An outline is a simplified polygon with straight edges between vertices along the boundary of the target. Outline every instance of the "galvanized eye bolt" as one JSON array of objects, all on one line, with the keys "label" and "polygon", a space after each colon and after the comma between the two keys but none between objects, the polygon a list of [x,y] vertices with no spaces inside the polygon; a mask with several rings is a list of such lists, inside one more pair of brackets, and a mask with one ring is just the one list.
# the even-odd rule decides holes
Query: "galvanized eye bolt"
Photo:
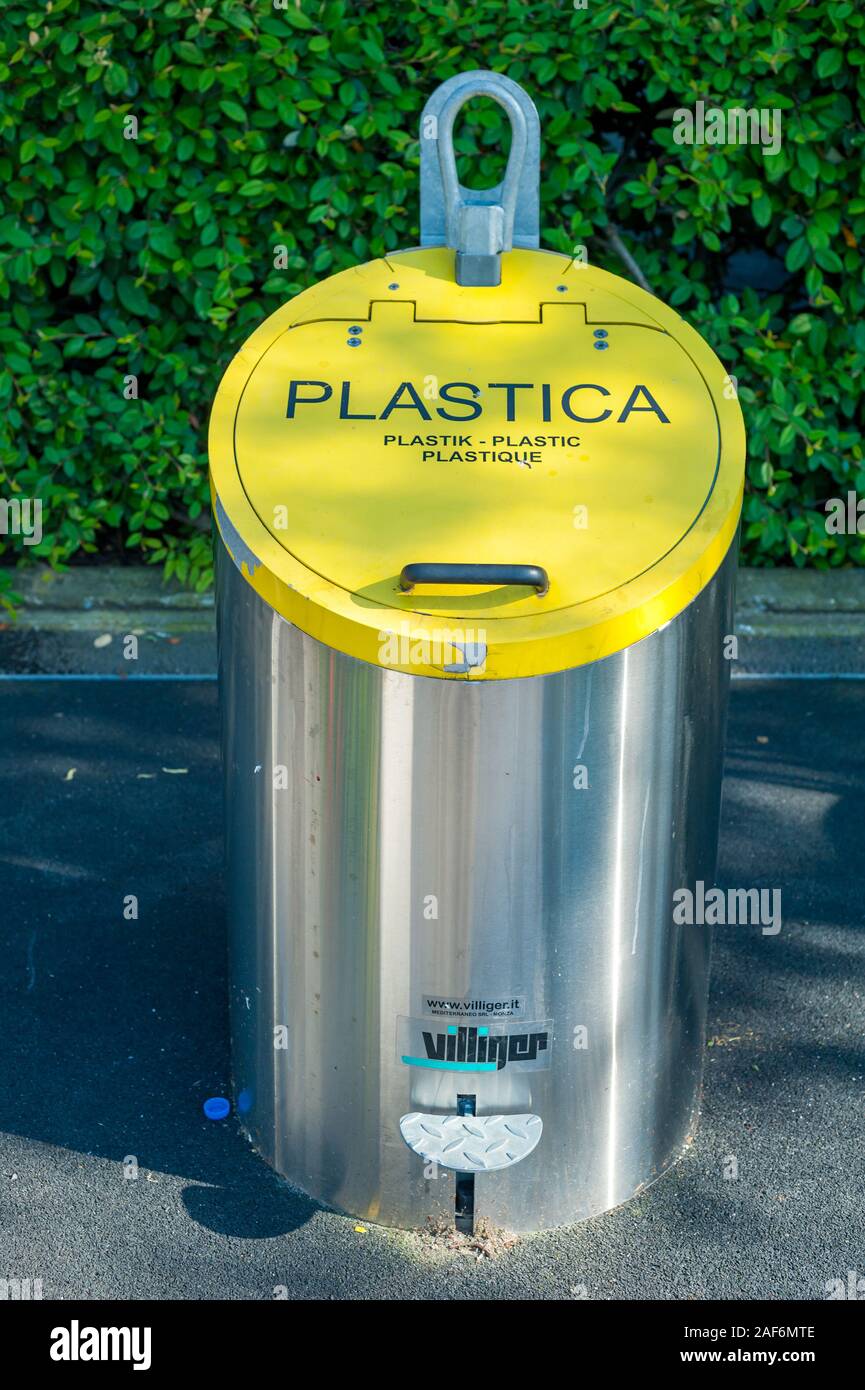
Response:
[{"label": "galvanized eye bolt", "polygon": [[[429,99],[421,124],[421,244],[324,281],[279,308],[233,359],[214,401],[209,447],[215,513],[230,889],[235,1112],[260,1153],[294,1184],[360,1218],[414,1228],[444,1216],[468,1230],[478,1215],[520,1232],[585,1218],[624,1201],[667,1168],[690,1140],[699,1095],[710,929],[676,921],[673,896],[710,878],[714,861],[732,587],[745,467],[740,407],[713,352],[673,310],[622,278],[539,247],[539,125],[532,99],[504,75],[473,71],[448,80]],[[452,132],[458,111],[476,95],[499,102],[512,125],[506,175],[494,189],[468,190],[458,179]]]}]

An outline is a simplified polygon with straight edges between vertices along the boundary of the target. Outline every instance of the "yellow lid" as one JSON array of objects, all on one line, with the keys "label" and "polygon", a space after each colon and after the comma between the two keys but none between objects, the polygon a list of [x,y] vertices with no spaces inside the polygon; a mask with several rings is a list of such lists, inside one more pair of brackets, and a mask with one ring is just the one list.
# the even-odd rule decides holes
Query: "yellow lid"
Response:
[{"label": "yellow lid", "polygon": [[[482,288],[454,283],[454,251],[438,248],[405,252],[342,273],[300,294],[259,326],[230,365],[217,392],[210,427],[211,486],[221,539],[251,585],[283,617],[328,645],[375,664],[446,679],[495,679],[542,674],[603,658],[645,637],[679,613],[712,578],[736,533],[743,489],[745,430],[731,381],[710,348],[672,309],[624,280],[549,252],[516,249],[502,255],[502,285]],[[405,566],[437,565],[435,582],[400,587]],[[481,582],[463,583],[465,565],[491,566]]]}]

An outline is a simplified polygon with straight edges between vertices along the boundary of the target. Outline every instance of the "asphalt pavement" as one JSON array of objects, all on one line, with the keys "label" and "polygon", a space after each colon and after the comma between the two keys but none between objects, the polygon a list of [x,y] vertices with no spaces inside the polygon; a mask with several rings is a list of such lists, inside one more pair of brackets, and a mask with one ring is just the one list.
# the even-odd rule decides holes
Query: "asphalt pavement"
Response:
[{"label": "asphalt pavement", "polygon": [[[201,1112],[206,1097],[230,1094],[217,693],[213,679],[53,680],[22,675],[0,681],[0,1012],[2,1019],[0,1110],[0,1278],[41,1279],[44,1298],[271,1299],[275,1290],[291,1298],[449,1299],[800,1299],[825,1297],[826,1281],[865,1273],[865,927],[862,884],[865,771],[865,680],[737,680],[732,694],[719,883],[783,889],[783,928],[774,938],[751,927],[717,929],[702,1121],[687,1157],[639,1198],[588,1223],[521,1240],[496,1257],[361,1223],[324,1210],[277,1178],[251,1150],[232,1118],[212,1123]],[[138,897],[138,919],[123,916],[128,894]]]}]

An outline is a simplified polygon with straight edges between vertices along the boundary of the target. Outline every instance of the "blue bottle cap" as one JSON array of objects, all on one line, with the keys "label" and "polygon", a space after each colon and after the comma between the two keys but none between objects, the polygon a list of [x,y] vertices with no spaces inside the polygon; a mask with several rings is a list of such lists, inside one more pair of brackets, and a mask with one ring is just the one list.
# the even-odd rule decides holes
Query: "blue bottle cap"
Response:
[{"label": "blue bottle cap", "polygon": [[214,1097],[206,1100],[203,1106],[204,1112],[207,1117],[212,1120],[221,1120],[225,1118],[229,1115],[231,1107],[229,1101],[222,1097]]}]

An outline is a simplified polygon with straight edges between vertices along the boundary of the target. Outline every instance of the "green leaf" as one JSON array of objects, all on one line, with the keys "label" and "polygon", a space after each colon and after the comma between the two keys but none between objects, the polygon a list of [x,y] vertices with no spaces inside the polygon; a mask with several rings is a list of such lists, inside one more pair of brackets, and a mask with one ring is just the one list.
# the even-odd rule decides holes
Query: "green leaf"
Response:
[{"label": "green leaf", "polygon": [[236,102],[229,100],[221,100],[219,103],[220,108],[226,116],[230,119],[240,124],[245,124],[247,119],[247,114],[243,108]]},{"label": "green leaf", "polygon": [[823,51],[818,58],[816,68],[818,77],[823,78],[829,77],[840,70],[843,62],[843,52],[839,49],[831,48]]},{"label": "green leaf", "polygon": [[794,272],[801,269],[811,260],[812,252],[807,240],[803,236],[792,243],[786,254],[785,263],[788,270]]},{"label": "green leaf", "polygon": [[752,209],[755,220],[759,226],[764,227],[768,226],[772,216],[772,203],[768,196],[762,194],[752,203]]},{"label": "green leaf", "polygon": [[147,315],[149,311],[149,304],[146,296],[141,288],[128,276],[120,276],[117,282],[117,295],[122,306],[137,315]]}]

